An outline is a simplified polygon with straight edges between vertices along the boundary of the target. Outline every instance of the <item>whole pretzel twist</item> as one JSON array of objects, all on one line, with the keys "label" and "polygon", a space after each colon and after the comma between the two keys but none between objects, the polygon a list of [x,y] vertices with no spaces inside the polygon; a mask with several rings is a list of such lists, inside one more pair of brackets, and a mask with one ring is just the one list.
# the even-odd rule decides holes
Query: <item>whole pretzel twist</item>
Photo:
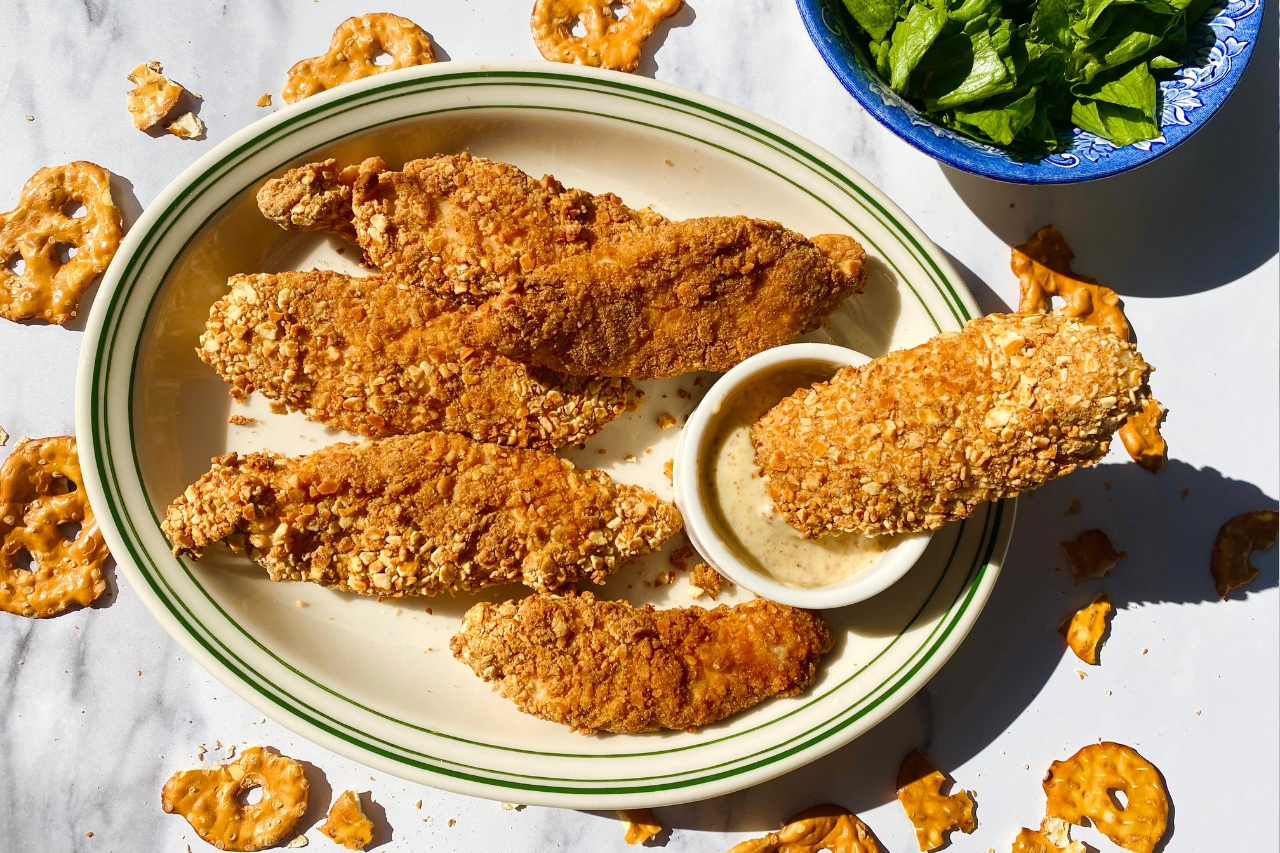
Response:
[{"label": "whole pretzel twist", "polygon": [[[409,19],[387,13],[376,13],[350,18],[342,22],[335,31],[328,51],[323,55],[300,61],[291,67],[287,74],[283,97],[289,104],[343,84],[386,71],[432,63],[435,59],[429,35]],[[386,53],[392,59],[388,65],[378,65],[374,60],[380,53]]]},{"label": "whole pretzel twist", "polygon": [[[108,171],[90,162],[78,161],[59,166],[42,168],[32,176],[22,190],[17,207],[0,216],[0,317],[14,321],[39,318],[60,325],[75,317],[80,297],[96,277],[106,270],[118,247],[123,233],[120,213],[112,201]],[[84,206],[84,216],[74,217],[65,212],[74,201]],[[64,262],[60,257],[59,246],[74,247],[75,254]],[[26,267],[19,273],[10,268],[18,255]]]},{"label": "whole pretzel twist", "polygon": [[[536,0],[531,16],[531,28],[535,44],[542,56],[550,61],[606,68],[626,72],[633,71],[639,64],[643,46],[661,20],[677,13],[683,7],[683,0]],[[613,10],[619,1],[626,5],[626,14],[621,16]],[[573,35],[572,29],[580,23],[584,31],[582,36]]]},{"label": "whole pretzel twist", "polygon": [[[101,570],[109,553],[84,492],[75,439],[68,436],[23,441],[0,467],[0,610],[29,617],[53,616],[73,604],[88,605],[106,589]],[[58,525],[79,524],[79,533],[69,540]],[[19,555],[25,551],[30,557],[30,569],[20,566]]]}]

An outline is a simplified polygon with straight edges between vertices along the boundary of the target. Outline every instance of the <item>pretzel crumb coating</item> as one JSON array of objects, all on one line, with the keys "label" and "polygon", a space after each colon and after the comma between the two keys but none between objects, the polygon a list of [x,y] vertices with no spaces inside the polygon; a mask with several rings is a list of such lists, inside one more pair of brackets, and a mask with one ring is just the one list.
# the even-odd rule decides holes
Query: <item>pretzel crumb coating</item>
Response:
[{"label": "pretzel crumb coating", "polygon": [[[257,206],[264,216],[287,230],[331,232],[353,243],[356,239],[352,208],[352,188],[359,174],[360,166],[339,167],[333,158],[321,162],[306,164],[287,171],[284,175],[266,181],[256,195]],[[365,161],[372,168],[380,168],[381,161],[375,158]]]},{"label": "pretzel crumb coating", "polygon": [[683,526],[678,511],[652,493],[632,485],[614,483],[604,472],[580,468],[542,451],[510,449],[445,433],[423,433],[348,444],[336,444],[293,460],[271,452],[215,457],[212,468],[170,505],[161,527],[174,544],[174,553],[199,557],[208,544],[224,540],[234,551],[246,550],[276,581],[307,580],[336,589],[383,597],[470,592],[501,583],[523,583],[539,591],[562,589],[581,580],[603,581],[629,558],[652,551]]},{"label": "pretzel crumb coating", "polygon": [[421,288],[392,282],[380,276],[355,278],[332,271],[232,276],[229,293],[212,306],[197,354],[232,385],[232,394],[239,398],[255,391],[328,426],[376,437],[432,430],[461,433],[476,440],[512,446],[551,449],[587,440],[624,411],[635,387],[627,380],[570,377],[516,363],[502,356],[464,346],[457,330],[468,314]]},{"label": "pretzel crumb coating", "polygon": [[519,285],[489,300],[470,319],[463,333],[466,342],[527,362],[575,375],[628,376],[639,379],[668,377],[701,370],[724,372],[753,354],[793,341],[797,336],[815,328],[847,298],[863,290],[865,251],[851,236],[823,235],[821,246],[774,222],[743,217],[713,217],[669,222],[624,239],[598,243],[592,250],[530,272]]},{"label": "pretzel crumb coating", "polygon": [[387,170],[372,159],[360,165],[352,196],[353,214],[359,240],[371,261],[398,282],[422,284],[446,298],[473,303],[480,303],[532,270],[588,250],[597,242],[633,234],[667,221],[650,210],[632,210],[613,194],[594,195],[580,189],[568,189],[550,175],[535,179],[514,166],[461,153],[410,161],[399,172]]},{"label": "pretzel crumb coating", "polygon": [[868,535],[935,529],[952,520],[966,518],[982,502],[1014,496],[1104,458],[1114,432],[1151,399],[1147,380],[1152,369],[1131,344],[1104,330],[1058,315],[991,315],[970,321],[961,332],[943,334],[913,349],[894,352],[859,367],[844,367],[831,381],[795,393],[766,414],[751,430],[757,458],[776,508],[806,538],[816,538],[831,530],[858,531]]},{"label": "pretzel crumb coating", "polygon": [[450,645],[453,654],[525,713],[570,726],[573,731],[628,733],[666,729],[696,730],[775,696],[795,696],[813,683],[820,658],[832,648],[832,633],[821,615],[759,599],[732,607],[655,609],[622,601],[600,601],[586,592],[567,596],[538,595],[499,604],[482,602],[469,609]]}]

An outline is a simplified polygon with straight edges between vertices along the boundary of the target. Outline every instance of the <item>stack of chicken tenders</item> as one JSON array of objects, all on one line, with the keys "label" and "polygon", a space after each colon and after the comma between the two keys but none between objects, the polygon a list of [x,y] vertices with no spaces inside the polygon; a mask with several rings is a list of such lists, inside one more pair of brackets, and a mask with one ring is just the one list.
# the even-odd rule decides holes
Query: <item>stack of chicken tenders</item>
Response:
[{"label": "stack of chicken tenders", "polygon": [[[498,163],[463,153],[408,162],[398,172],[376,157],[345,167],[331,160],[301,166],[265,183],[257,197],[261,213],[287,230],[326,231],[358,244],[373,274],[362,278],[324,271],[237,275],[211,310],[197,353],[242,397],[254,392],[322,424],[367,436],[294,459],[270,452],[225,455],[169,506],[163,526],[177,553],[198,557],[214,541],[247,553],[276,580],[311,581],[340,590],[382,597],[471,593],[495,584],[523,583],[535,591],[523,600],[474,605],[451,643],[453,654],[526,712],[586,733],[698,729],[774,696],[798,695],[812,683],[834,637],[822,615],[762,600],[712,609],[639,607],[577,591],[582,582],[601,583],[630,559],[656,550],[683,527],[678,510],[652,492],[558,458],[556,449],[586,441],[635,402],[634,381],[725,369],[812,330],[865,285],[866,253],[853,237],[829,234],[807,238],[774,222],[736,216],[676,221]],[[849,530],[871,535],[930,529],[967,516],[979,503],[1016,495],[1103,458],[1114,432],[1150,402],[1149,367],[1127,339],[1058,314],[986,316],[913,349],[894,352],[785,399],[756,424],[751,437],[776,510],[806,538]]]}]

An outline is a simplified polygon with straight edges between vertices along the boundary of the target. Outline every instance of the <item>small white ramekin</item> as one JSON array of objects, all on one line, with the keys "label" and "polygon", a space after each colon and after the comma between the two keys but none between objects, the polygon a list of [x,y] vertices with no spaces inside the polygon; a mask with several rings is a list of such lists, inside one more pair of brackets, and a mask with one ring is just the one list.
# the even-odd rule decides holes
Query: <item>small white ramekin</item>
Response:
[{"label": "small white ramekin", "polygon": [[756,355],[735,366],[712,386],[686,423],[676,448],[672,476],[676,503],[683,516],[686,532],[697,551],[721,574],[757,595],[781,603],[809,609],[831,609],[871,598],[903,577],[922,555],[932,535],[927,533],[898,536],[870,567],[848,579],[831,585],[803,588],[784,584],[767,576],[739,559],[711,523],[700,486],[706,447],[721,418],[723,403],[737,390],[766,375],[788,367],[830,367],[831,375],[844,366],[865,364],[871,359],[854,350],[830,344],[800,343],[773,348]]}]

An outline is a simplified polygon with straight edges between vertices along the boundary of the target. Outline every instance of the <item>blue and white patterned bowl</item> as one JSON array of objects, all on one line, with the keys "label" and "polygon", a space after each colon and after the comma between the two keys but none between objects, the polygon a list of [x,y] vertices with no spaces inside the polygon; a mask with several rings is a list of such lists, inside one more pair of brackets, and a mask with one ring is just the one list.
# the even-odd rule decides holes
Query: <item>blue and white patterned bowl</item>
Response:
[{"label": "blue and white patterned bowl", "polygon": [[864,51],[850,37],[853,22],[840,0],[796,0],[809,36],[842,85],[879,121],[910,144],[956,169],[1003,181],[1030,184],[1073,183],[1115,175],[1147,163],[1186,140],[1218,111],[1242,76],[1259,33],[1263,16],[1263,0],[1220,0],[1202,18],[1212,32],[1212,44],[1207,35],[1196,62],[1175,72],[1172,77],[1159,82],[1162,137],[1120,148],[1093,134],[1076,128],[1068,149],[1035,162],[1018,161],[1002,151],[930,122],[877,77]]}]

